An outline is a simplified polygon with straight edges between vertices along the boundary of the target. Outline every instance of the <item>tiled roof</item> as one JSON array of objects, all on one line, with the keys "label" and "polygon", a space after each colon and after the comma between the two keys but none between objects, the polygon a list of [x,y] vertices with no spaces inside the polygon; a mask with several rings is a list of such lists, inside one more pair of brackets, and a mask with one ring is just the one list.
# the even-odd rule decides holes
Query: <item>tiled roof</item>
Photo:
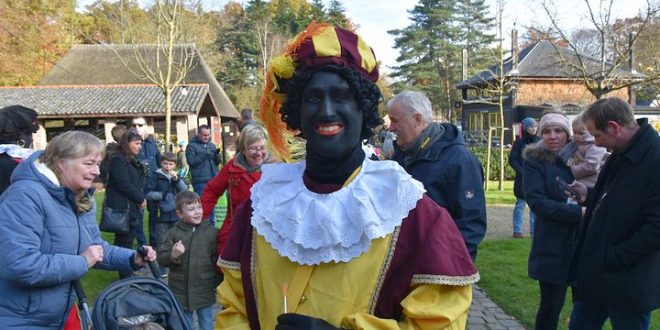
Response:
[{"label": "tiled roof", "polygon": [[[566,79],[578,78],[583,75],[564,62],[570,61],[577,63],[577,57],[572,50],[562,46],[554,45],[548,41],[540,41],[527,47],[520,51],[517,77],[522,78],[553,78]],[[495,65],[486,70],[482,71],[469,79],[461,82],[456,87],[463,88],[482,85],[485,81],[490,81],[500,74],[499,66]],[[582,58],[591,73],[596,73],[600,71],[600,65],[597,59],[582,55]],[[622,78],[640,78],[644,75],[637,73],[632,73],[621,68],[616,68],[613,73]],[[504,61],[504,70],[505,76],[512,75],[512,70],[513,66],[511,56]],[[607,64],[610,68],[612,64]]]},{"label": "tiled roof", "polygon": [[[165,57],[157,45],[144,44],[132,45],[110,44],[94,44],[92,45],[74,45],[60,61],[40,80],[39,85],[103,85],[136,84],[152,84],[152,82],[138,75],[141,71],[137,55],[145,61],[150,68],[156,68],[155,59],[159,58],[161,62],[161,67],[165,67]],[[175,63],[180,63],[183,56],[193,63],[192,68],[188,71],[183,83],[188,84],[207,84],[211,98],[221,116],[235,118],[239,116],[233,104],[202,57],[193,45],[176,45],[174,51],[175,55]],[[161,56],[156,56],[159,51]]]},{"label": "tiled roof", "polygon": [[[57,117],[88,117],[144,115],[144,116],[165,114],[165,97],[156,85],[96,85],[94,86],[43,86],[21,87],[0,87],[0,107],[17,104],[31,108],[38,112],[40,118]],[[209,92],[209,87],[205,83],[186,86],[187,94],[181,92],[182,88],[177,87],[173,93],[172,114],[197,114]]]}]

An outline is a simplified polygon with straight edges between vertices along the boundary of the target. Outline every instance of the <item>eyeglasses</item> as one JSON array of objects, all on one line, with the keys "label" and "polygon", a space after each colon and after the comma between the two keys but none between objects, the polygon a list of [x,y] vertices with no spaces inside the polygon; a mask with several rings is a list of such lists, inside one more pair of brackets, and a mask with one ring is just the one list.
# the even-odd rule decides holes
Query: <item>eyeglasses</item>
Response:
[{"label": "eyeglasses", "polygon": [[134,123],[133,122],[132,127],[142,127],[146,125],[146,123]]},{"label": "eyeglasses", "polygon": [[249,152],[254,153],[255,153],[267,150],[265,146],[252,146],[247,148]]}]

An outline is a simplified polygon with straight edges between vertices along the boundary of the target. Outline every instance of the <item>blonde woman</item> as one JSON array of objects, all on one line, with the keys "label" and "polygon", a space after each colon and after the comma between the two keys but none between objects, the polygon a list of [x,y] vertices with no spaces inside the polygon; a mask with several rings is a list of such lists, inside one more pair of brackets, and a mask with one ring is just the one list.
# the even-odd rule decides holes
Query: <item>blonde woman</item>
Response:
[{"label": "blonde woman", "polygon": [[[113,246],[101,239],[96,220],[96,207],[91,188],[93,180],[99,173],[99,164],[103,156],[104,144],[92,134],[79,131],[70,131],[56,137],[49,143],[45,150],[36,152],[16,168],[11,186],[0,197],[0,251],[4,251],[0,256],[0,290],[3,294],[0,304],[0,322],[3,328],[22,329],[61,329],[74,301],[72,282],[82,278],[91,267],[108,270],[134,271],[146,262],[136,251]],[[154,250],[148,247],[147,260],[154,260],[156,256]]]},{"label": "blonde woman", "polygon": [[209,218],[220,196],[226,191],[228,195],[228,210],[222,226],[218,233],[218,254],[222,252],[231,224],[231,219],[234,211],[238,205],[249,198],[252,185],[261,177],[261,166],[268,158],[267,144],[268,140],[268,135],[265,129],[261,126],[254,124],[244,126],[237,144],[238,152],[222,169],[215,177],[208,182],[202,194],[201,199],[204,212],[204,219]]}]

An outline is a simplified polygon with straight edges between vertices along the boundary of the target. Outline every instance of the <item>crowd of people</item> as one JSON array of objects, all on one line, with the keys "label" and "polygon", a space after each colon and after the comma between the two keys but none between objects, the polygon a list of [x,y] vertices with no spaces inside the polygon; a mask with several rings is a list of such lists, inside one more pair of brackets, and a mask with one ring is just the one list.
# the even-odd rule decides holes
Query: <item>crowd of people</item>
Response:
[{"label": "crowd of people", "polygon": [[[479,244],[486,234],[487,218],[482,165],[467,147],[457,126],[433,121],[431,100],[421,91],[401,91],[385,103],[389,122],[385,126],[377,111],[383,96],[376,85],[380,72],[373,50],[355,33],[328,24],[312,23],[271,62],[256,121],[250,108],[241,110],[236,154],[223,165],[222,152],[212,141],[210,127],[202,124],[188,144],[180,140],[178,153],[159,150],[145,117],[132,118],[129,125],[116,125],[111,131],[114,142],[106,144],[88,132],[70,131],[52,138],[43,152],[30,149],[32,135],[39,128],[37,111],[17,105],[0,109],[0,250],[12,252],[0,254],[0,324],[13,328],[60,329],[75,316],[73,286],[92,268],[118,271],[120,279],[129,278],[148,262],[159,262],[158,277],[165,278],[191,325],[196,314],[199,329],[363,329],[465,329],[472,299],[472,285],[481,278],[475,265]],[[556,329],[567,292],[571,287],[573,303],[569,329],[600,329],[608,318],[614,329],[649,329],[651,311],[660,307],[660,266],[660,137],[645,119],[635,119],[631,106],[616,97],[598,100],[571,121],[564,112],[548,108],[540,118],[525,117],[508,159],[515,172],[513,238],[523,238],[524,208],[529,206],[531,246],[528,262],[528,276],[539,283],[540,299],[534,329]],[[114,246],[102,239],[95,215],[103,208],[127,211],[128,230],[115,232]],[[304,159],[290,160],[292,138],[304,142]],[[228,200],[225,219],[214,219],[215,207],[221,197]],[[378,128],[379,149],[366,152],[365,141],[372,141]],[[103,205],[97,207],[93,197],[96,189],[106,189]],[[224,308],[215,316],[212,310],[216,302]],[[143,232],[147,212],[149,241]]]}]

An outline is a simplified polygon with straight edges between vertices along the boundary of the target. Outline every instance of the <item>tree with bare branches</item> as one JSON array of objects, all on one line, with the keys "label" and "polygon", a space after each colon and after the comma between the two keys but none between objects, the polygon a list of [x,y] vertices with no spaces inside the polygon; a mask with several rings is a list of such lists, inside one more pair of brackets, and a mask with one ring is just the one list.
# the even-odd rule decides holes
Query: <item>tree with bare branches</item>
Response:
[{"label": "tree with bare branches", "polygon": [[[154,84],[160,88],[165,100],[165,144],[169,151],[171,139],[171,131],[172,99],[175,88],[181,87],[188,73],[195,65],[198,54],[194,44],[195,37],[192,31],[183,31],[183,5],[181,0],[157,0],[151,10],[156,28],[155,34],[156,38],[155,45],[133,45],[133,58],[123,58],[115,51],[116,55],[120,57],[126,68],[138,77]],[[138,70],[134,69],[134,65],[129,64],[128,61],[133,61],[137,64]],[[156,51],[148,51],[155,46]]]},{"label": "tree with bare branches", "polygon": [[[563,52],[556,46],[558,58],[567,74],[581,80],[592,95],[598,99],[613,91],[660,79],[660,75],[656,73],[648,75],[638,73],[633,56],[633,46],[639,37],[657,15],[659,8],[647,2],[646,6],[636,19],[615,20],[613,6],[616,0],[603,0],[595,7],[591,1],[581,0],[586,4],[588,19],[592,28],[578,30],[571,36],[557,16],[556,9],[550,0],[545,0],[542,5],[545,12],[550,19],[553,33],[566,42],[566,46],[573,51],[569,54]],[[634,104],[634,96],[631,92],[629,101]]]}]

